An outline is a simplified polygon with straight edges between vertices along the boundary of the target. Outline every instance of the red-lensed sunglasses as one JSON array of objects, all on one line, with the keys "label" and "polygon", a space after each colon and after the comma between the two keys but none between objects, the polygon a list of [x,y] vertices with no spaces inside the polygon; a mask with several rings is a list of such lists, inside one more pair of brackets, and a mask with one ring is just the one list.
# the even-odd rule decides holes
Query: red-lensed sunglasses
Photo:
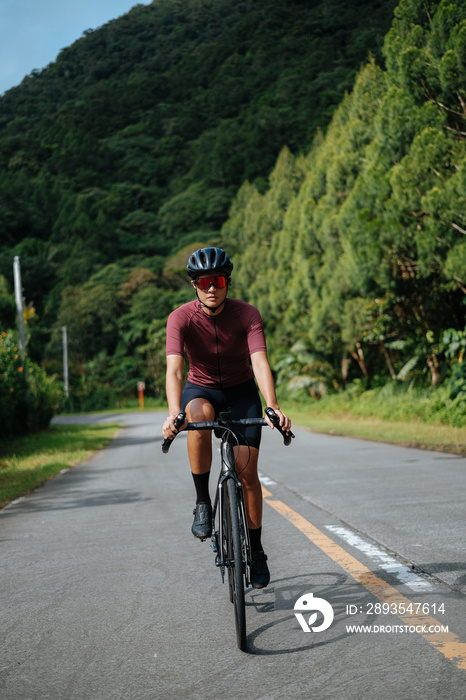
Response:
[{"label": "red-lensed sunglasses", "polygon": [[226,276],[222,275],[220,276],[215,276],[199,278],[197,281],[197,285],[200,290],[205,291],[209,289],[212,284],[218,289],[225,288],[227,284],[227,280]]}]

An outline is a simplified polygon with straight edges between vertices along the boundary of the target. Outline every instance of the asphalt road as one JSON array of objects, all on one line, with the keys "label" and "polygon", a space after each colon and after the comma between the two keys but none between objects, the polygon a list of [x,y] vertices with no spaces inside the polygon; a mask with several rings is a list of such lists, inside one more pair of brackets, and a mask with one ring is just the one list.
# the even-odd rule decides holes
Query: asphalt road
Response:
[{"label": "asphalt road", "polygon": [[[466,655],[465,458],[298,431],[293,446],[284,449],[277,431],[264,430],[260,467],[264,489],[264,543],[273,577],[267,590],[247,592],[248,654],[236,648],[233,611],[208,542],[195,541],[190,532],[194,492],[187,464],[185,434],[178,437],[167,456],[160,453],[162,414],[144,413],[94,419],[125,421],[125,426],[105,450],[0,511],[0,617],[1,623],[0,696],[3,700],[217,700],[222,697],[255,700],[302,699],[463,700],[466,692]],[[294,605],[304,596],[307,604],[333,611],[333,620],[326,630],[304,632],[294,612],[302,612],[306,628],[319,626],[324,618],[317,612],[317,621]]]}]

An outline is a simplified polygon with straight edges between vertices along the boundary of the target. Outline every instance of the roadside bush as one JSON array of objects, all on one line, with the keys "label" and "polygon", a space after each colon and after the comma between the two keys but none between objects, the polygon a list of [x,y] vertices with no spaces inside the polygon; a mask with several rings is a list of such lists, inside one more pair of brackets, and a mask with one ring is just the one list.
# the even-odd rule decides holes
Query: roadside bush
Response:
[{"label": "roadside bush", "polygon": [[55,379],[46,375],[45,371],[38,365],[27,358],[24,367],[20,354],[17,334],[12,331],[3,331],[0,335],[0,437],[8,437],[42,429],[48,426],[51,418],[58,408],[60,399],[59,389]]},{"label": "roadside bush", "polygon": [[455,399],[458,398],[462,398],[466,399],[466,362],[460,362],[462,363],[457,363],[453,366],[450,379],[448,383],[451,398]]},{"label": "roadside bush", "polygon": [[70,395],[64,405],[64,410],[71,413],[78,412],[91,412],[104,410],[116,405],[117,398],[117,392],[112,388],[106,385],[96,383],[86,375],[82,375],[76,380],[72,382],[70,389]]}]

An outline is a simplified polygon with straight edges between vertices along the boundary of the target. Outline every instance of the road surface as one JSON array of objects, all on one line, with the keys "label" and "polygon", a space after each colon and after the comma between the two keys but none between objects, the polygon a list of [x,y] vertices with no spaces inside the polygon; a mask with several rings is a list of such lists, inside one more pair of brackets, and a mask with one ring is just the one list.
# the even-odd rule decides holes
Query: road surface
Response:
[{"label": "road surface", "polygon": [[[466,654],[465,459],[457,456],[321,435],[298,429],[293,445],[285,449],[277,432],[264,431],[260,468],[265,497],[263,539],[273,577],[268,589],[247,592],[248,654],[236,648],[233,611],[208,542],[196,541],[190,533],[195,493],[187,464],[185,435],[179,436],[166,457],[160,452],[162,413],[144,413],[79,419],[121,421],[125,425],[105,450],[0,511],[1,564],[0,607],[1,626],[0,697],[5,700],[217,700],[222,697],[255,700],[301,699],[464,700],[466,683]],[[330,624],[324,631],[312,631],[324,620]],[[308,607],[293,608],[304,597]]]}]

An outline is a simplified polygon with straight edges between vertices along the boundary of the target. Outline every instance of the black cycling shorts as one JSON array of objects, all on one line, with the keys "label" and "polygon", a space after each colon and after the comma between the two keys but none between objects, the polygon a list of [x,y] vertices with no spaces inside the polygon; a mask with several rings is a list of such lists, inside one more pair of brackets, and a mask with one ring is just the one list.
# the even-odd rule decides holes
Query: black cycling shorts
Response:
[{"label": "black cycling shorts", "polygon": [[[236,419],[254,417],[262,417],[262,406],[255,380],[253,378],[244,383],[223,389],[215,389],[198,385],[187,381],[184,387],[182,397],[182,411],[184,411],[188,403],[195,398],[204,398],[213,406],[216,419],[221,411],[231,411],[229,418]],[[248,445],[259,448],[261,439],[261,426],[234,426],[233,430],[238,440],[239,444]]]}]

